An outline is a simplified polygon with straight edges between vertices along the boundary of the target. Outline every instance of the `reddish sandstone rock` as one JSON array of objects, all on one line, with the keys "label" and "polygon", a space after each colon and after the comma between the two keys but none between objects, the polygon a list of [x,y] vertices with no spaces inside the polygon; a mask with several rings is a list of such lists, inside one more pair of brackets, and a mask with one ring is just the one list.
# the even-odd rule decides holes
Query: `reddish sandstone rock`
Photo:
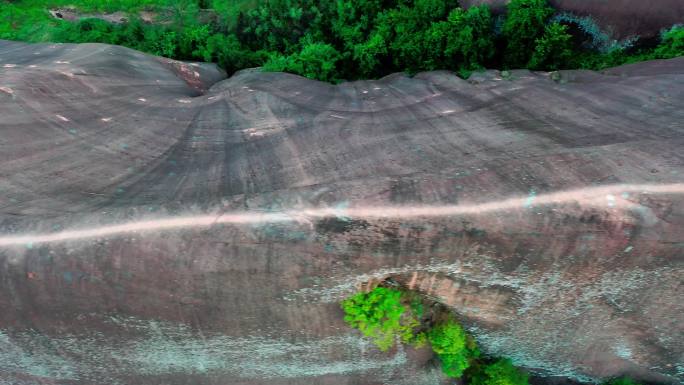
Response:
[{"label": "reddish sandstone rock", "polygon": [[337,301],[370,282],[392,277],[449,305],[488,353],[503,355],[536,372],[588,380],[627,373],[643,380],[681,383],[684,358],[683,244],[684,235],[684,58],[643,63],[600,72],[564,71],[556,82],[546,73],[514,71],[504,80],[496,70],[478,74],[466,81],[444,71],[332,85],[285,74],[244,71],[225,81],[214,66],[171,64],[128,49],[103,45],[30,45],[0,41],[0,329],[0,380],[9,383],[96,384],[431,384],[439,381],[439,372],[423,352],[400,349],[382,354],[345,325]]}]

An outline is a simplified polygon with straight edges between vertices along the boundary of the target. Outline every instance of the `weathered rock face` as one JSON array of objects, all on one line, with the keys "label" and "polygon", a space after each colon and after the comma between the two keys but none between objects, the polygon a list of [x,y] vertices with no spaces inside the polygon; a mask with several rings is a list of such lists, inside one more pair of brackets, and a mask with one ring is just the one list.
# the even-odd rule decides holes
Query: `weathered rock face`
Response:
[{"label": "weathered rock face", "polygon": [[169,62],[122,48],[100,45],[28,45],[0,41],[0,382],[17,384],[436,384],[443,380],[424,352],[403,349],[381,354],[344,325],[337,301],[367,282],[391,276],[450,305],[489,353],[511,356],[516,363],[540,372],[586,379],[628,373],[642,379],[674,383],[684,381],[684,113],[684,58],[638,64],[599,72],[564,71],[560,83],[550,80],[548,74],[514,71],[510,80],[491,70],[465,81],[445,71],[333,85],[277,73],[243,72],[208,89],[222,75],[210,66]]},{"label": "weathered rock face", "polygon": [[[642,1],[638,0],[604,0],[598,1],[576,0],[548,0],[550,4],[560,11],[569,12],[579,16],[587,16],[592,18],[611,38],[620,40],[636,36],[650,37],[657,36],[661,29],[670,27],[684,21],[684,2],[677,0]],[[485,3],[493,7],[497,11],[503,10],[508,0],[464,0],[460,2],[465,6],[477,5]]]}]

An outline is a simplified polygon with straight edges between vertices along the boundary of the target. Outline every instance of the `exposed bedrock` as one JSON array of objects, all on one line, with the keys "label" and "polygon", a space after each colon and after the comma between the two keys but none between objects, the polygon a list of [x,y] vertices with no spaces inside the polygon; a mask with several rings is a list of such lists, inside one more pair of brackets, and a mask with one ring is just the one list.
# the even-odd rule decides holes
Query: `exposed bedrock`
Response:
[{"label": "exposed bedrock", "polygon": [[684,377],[684,58],[625,66],[603,72],[565,71],[557,83],[548,74],[517,71],[503,80],[495,70],[475,75],[467,82],[446,71],[330,85],[287,74],[244,71],[227,80],[211,65],[162,60],[123,48],[101,45],[28,45],[2,41],[0,53],[0,384],[438,384],[444,381],[424,350],[400,349],[382,354],[345,325],[337,301],[371,282],[392,277],[449,305],[488,352],[512,357],[516,363],[542,373],[590,380],[626,373],[643,380],[678,384]]}]

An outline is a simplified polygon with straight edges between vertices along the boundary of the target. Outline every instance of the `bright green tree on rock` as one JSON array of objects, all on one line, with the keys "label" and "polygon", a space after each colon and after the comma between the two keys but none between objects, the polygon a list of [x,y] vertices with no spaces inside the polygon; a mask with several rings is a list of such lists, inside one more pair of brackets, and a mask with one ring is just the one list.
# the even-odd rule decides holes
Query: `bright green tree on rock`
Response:
[{"label": "bright green tree on rock", "polygon": [[469,384],[473,385],[529,385],[529,378],[528,374],[515,367],[509,359],[498,359],[495,362],[483,365],[471,376]]},{"label": "bright green tree on rock", "polygon": [[508,6],[508,13],[505,21],[503,25],[502,34],[506,42],[506,47],[504,55],[504,65],[508,68],[523,68],[528,62],[535,48],[536,42],[544,33],[546,24],[548,19],[553,13],[553,9],[548,5],[546,0],[511,0]]},{"label": "bright green tree on rock", "polygon": [[407,308],[402,302],[402,291],[383,287],[377,287],[368,293],[359,293],[345,300],[341,304],[346,314],[344,319],[351,327],[359,329],[364,335],[371,338],[373,342],[383,351],[390,350],[398,337],[403,343],[420,342],[420,336],[414,335],[413,329],[420,325],[411,312],[406,312]]},{"label": "bright green tree on rock", "polygon": [[442,370],[448,377],[457,378],[461,377],[463,373],[470,365],[471,360],[480,355],[474,343],[466,333],[462,326],[453,319],[447,321],[439,324],[428,331],[427,338],[431,345],[433,352],[437,355],[441,362]]}]

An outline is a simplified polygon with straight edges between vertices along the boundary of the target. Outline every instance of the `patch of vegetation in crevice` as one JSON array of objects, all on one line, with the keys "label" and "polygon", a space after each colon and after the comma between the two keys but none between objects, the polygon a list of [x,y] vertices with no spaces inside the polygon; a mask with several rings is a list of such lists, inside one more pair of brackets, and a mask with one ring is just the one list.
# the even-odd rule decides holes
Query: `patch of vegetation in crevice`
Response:
[{"label": "patch of vegetation in crevice", "polygon": [[[461,379],[467,384],[480,385],[529,385],[530,373],[515,366],[509,358],[489,356],[481,352],[474,337],[467,333],[453,313],[445,306],[414,291],[406,289],[390,278],[382,282],[370,290],[357,293],[342,301],[341,306],[345,314],[344,319],[349,326],[358,330],[382,351],[388,351],[398,344],[407,344],[418,348],[429,346],[440,365],[443,374],[448,378]],[[634,381],[625,377],[609,379],[603,385],[640,385]]]}]

